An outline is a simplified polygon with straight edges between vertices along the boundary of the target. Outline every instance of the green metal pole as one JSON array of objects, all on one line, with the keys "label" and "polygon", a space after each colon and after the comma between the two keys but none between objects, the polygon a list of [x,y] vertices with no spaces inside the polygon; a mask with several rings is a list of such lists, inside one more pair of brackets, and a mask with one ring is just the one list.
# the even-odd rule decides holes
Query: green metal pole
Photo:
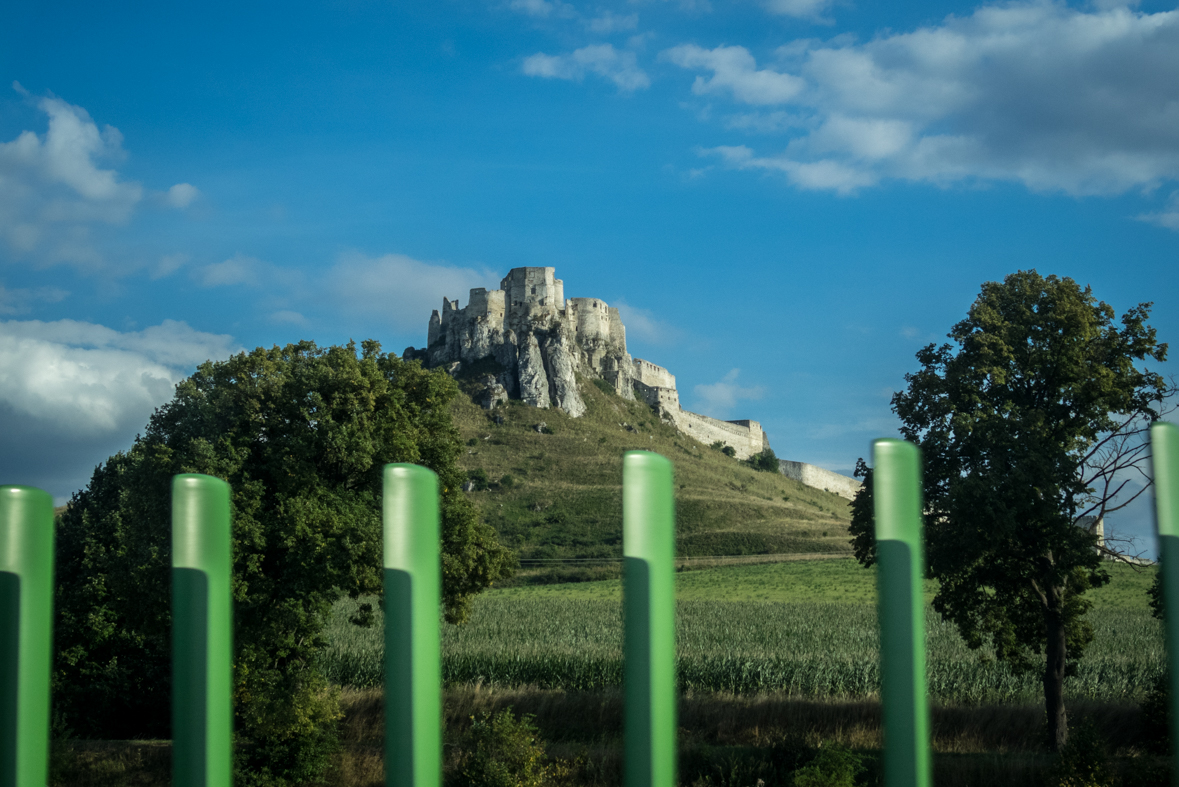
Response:
[{"label": "green metal pole", "polygon": [[1,486],[0,491],[0,787],[44,787],[47,778],[48,758],[50,683],[52,661],[54,525],[52,498],[42,490],[23,486]]},{"label": "green metal pole", "polygon": [[384,539],[386,727],[386,786],[391,787],[438,787],[441,783],[440,576],[440,543],[438,477],[425,467],[406,464],[389,464],[384,467],[383,515]]},{"label": "green metal pole", "polygon": [[897,439],[881,439],[873,442],[874,470],[873,476],[874,508],[877,547],[883,719],[884,725],[884,782],[887,787],[928,787],[931,781],[929,749],[929,710],[926,691],[924,632],[921,461],[918,447]]},{"label": "green metal pole", "polygon": [[1150,431],[1152,464],[1162,586],[1170,685],[1170,724],[1171,746],[1174,759],[1172,765],[1172,784],[1179,787],[1179,429],[1169,423],[1159,422],[1152,425]]},{"label": "green metal pole", "polygon": [[623,465],[623,520],[625,651],[624,672],[625,694],[625,718],[624,782],[627,787],[674,787],[676,780],[676,715],[674,556],[675,548],[672,464],[660,455],[643,451],[626,452]]},{"label": "green metal pole", "polygon": [[226,482],[206,475],[184,474],[172,478],[172,546],[173,784],[177,787],[230,787],[232,779],[232,626],[230,487]]}]

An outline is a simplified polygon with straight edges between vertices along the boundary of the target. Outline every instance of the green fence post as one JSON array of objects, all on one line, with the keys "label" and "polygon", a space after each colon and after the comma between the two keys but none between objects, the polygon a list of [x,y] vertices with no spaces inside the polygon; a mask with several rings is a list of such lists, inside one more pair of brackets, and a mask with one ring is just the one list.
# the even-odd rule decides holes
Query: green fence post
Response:
[{"label": "green fence post", "polygon": [[0,491],[0,787],[42,787],[46,784],[48,763],[50,677],[52,663],[54,523],[52,498],[42,490],[24,486],[1,486]]},{"label": "green fence post", "polygon": [[173,785],[180,787],[230,787],[232,779],[232,628],[230,488],[226,482],[203,474],[179,474],[172,479],[172,545]]},{"label": "green fence post", "polygon": [[424,467],[406,464],[391,464],[384,466],[383,485],[384,569],[385,606],[386,786],[391,787],[439,787],[441,781],[440,580],[440,546],[438,476]]},{"label": "green fence post", "polygon": [[660,455],[643,451],[626,452],[623,467],[623,526],[625,642],[624,680],[625,688],[625,739],[624,762],[626,787],[674,787],[676,779],[676,714],[674,558],[675,548],[672,464]]},{"label": "green fence post", "polygon": [[1179,429],[1170,423],[1158,422],[1150,426],[1151,452],[1159,547],[1160,569],[1162,573],[1163,606],[1170,681],[1170,731],[1173,756],[1172,771],[1172,784],[1179,787]]},{"label": "green fence post", "polygon": [[928,787],[931,781],[929,751],[929,710],[926,691],[924,632],[921,459],[918,447],[898,439],[881,439],[873,442],[874,469],[873,474],[874,508],[878,564],[878,581],[882,687],[881,694],[884,729],[884,782],[887,787]]}]

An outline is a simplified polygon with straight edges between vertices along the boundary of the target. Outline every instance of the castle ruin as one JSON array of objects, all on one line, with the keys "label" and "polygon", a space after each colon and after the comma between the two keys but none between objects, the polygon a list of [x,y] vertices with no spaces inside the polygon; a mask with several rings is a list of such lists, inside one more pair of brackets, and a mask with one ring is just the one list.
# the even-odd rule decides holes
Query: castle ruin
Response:
[{"label": "castle ruin", "polygon": [[490,409],[509,397],[539,408],[557,407],[573,417],[584,415],[585,407],[577,383],[577,376],[606,381],[622,398],[644,400],[665,421],[707,446],[719,442],[733,449],[737,458],[746,459],[770,447],[768,439],[758,422],[749,420],[724,421],[683,410],[680,404],[675,378],[667,369],[627,353],[625,330],[617,309],[596,298],[565,298],[563,281],[554,277],[553,267],[528,267],[511,269],[497,290],[471,289],[467,306],[444,297],[441,311],[435,310],[429,320],[427,346],[419,350],[407,348],[404,358],[420,358],[428,368],[443,367],[453,375],[476,364],[492,366],[496,371],[485,375],[483,405]]}]

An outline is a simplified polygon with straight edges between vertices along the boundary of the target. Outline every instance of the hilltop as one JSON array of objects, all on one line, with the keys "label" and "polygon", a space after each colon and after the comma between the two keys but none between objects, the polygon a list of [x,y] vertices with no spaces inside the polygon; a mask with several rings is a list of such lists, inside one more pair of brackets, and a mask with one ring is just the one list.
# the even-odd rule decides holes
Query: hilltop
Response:
[{"label": "hilltop", "polygon": [[[458,378],[466,394],[455,398],[453,416],[467,449],[460,462],[477,486],[468,493],[507,544],[525,561],[621,558],[621,480],[623,452],[636,449],[655,451],[675,463],[678,556],[747,555],[810,552],[848,552],[848,500],[775,473],[757,471],[747,463],[696,442],[660,418],[656,410],[643,401],[623,399],[605,380],[577,380],[585,411],[576,419],[558,408],[538,409],[513,399],[486,411],[470,397],[479,393],[477,375]],[[545,573],[552,579],[588,578],[608,572],[566,568]]]}]

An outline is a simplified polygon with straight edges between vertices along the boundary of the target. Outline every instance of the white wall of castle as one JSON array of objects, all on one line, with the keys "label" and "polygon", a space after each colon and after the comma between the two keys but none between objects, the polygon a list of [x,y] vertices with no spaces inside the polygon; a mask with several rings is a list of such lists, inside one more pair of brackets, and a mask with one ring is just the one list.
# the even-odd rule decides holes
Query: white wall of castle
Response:
[{"label": "white wall of castle", "polygon": [[782,474],[811,487],[821,489],[848,499],[852,499],[861,487],[861,481],[807,463],[785,460],[779,460],[780,470]]}]

